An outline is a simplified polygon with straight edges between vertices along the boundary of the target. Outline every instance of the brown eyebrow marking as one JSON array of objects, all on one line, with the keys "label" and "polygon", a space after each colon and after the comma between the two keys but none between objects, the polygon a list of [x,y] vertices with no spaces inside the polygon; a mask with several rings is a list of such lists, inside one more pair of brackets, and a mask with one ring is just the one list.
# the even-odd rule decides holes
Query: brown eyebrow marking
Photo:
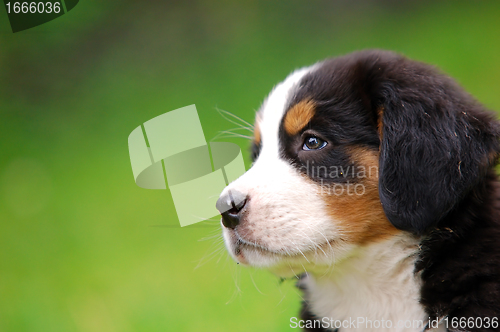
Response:
[{"label": "brown eyebrow marking", "polygon": [[377,128],[379,135],[379,137],[382,141],[383,135],[383,118],[384,110],[385,110],[384,106],[380,106],[377,110],[378,119],[377,120]]},{"label": "brown eyebrow marking", "polygon": [[311,99],[306,99],[301,101],[289,109],[285,117],[284,122],[284,128],[286,132],[290,135],[294,135],[301,131],[310,121],[313,117],[315,113],[315,104]]},{"label": "brown eyebrow marking", "polygon": [[253,135],[254,137],[254,142],[257,146],[258,145],[261,143],[261,138],[260,127],[261,117],[259,113],[257,113],[255,120]]}]

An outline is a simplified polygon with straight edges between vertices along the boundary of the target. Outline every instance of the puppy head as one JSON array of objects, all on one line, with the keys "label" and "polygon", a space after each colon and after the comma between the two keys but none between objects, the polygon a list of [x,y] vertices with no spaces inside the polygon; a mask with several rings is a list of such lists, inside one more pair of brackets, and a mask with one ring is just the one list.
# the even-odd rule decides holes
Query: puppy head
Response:
[{"label": "puppy head", "polygon": [[487,170],[495,165],[499,149],[499,129],[488,113],[450,79],[438,73],[431,67],[389,52],[366,51],[325,61],[293,73],[272,91],[257,114],[252,152],[254,163],[250,170],[227,187],[221,195],[217,206],[222,213],[223,233],[228,250],[235,259],[246,264],[265,267],[321,266],[345,258],[357,248],[395,235],[403,231],[420,234],[437,225],[483,177]]}]

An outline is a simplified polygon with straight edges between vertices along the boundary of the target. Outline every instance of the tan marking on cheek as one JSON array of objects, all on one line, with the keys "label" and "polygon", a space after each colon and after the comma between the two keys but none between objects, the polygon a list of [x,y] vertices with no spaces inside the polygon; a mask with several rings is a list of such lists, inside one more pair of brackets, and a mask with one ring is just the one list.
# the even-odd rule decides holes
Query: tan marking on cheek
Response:
[{"label": "tan marking on cheek", "polygon": [[261,143],[261,139],[260,126],[261,119],[259,114],[256,115],[256,116],[254,128],[253,134],[254,136],[254,140],[255,144],[259,145]]},{"label": "tan marking on cheek", "polygon": [[383,138],[383,120],[384,106],[380,106],[377,110],[377,117],[378,115],[377,122],[377,128],[379,135],[380,140],[384,139]]},{"label": "tan marking on cheek", "polygon": [[[340,237],[350,243],[363,244],[375,242],[392,236],[401,232],[392,225],[386,217],[379,198],[378,189],[378,152],[366,149],[356,148],[352,150],[352,157],[356,164],[356,182],[351,184],[350,192],[345,184],[343,187],[344,191],[337,190],[337,191],[332,190],[332,185],[328,188],[320,192],[326,204],[328,213],[330,214],[339,228]],[[360,170],[365,170],[364,176]]]},{"label": "tan marking on cheek", "polygon": [[498,163],[499,155],[496,151],[493,151],[488,154],[488,158],[487,163],[489,163],[489,165],[496,165]]},{"label": "tan marking on cheek", "polygon": [[290,135],[294,135],[301,131],[311,120],[315,113],[315,103],[311,100],[303,100],[292,107],[287,113],[285,117],[284,124],[284,128],[286,132]]}]

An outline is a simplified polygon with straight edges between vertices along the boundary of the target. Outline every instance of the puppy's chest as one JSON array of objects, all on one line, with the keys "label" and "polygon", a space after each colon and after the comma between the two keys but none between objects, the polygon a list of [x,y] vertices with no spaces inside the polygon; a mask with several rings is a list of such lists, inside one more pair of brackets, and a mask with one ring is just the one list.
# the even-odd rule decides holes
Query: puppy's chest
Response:
[{"label": "puppy's chest", "polygon": [[424,320],[425,312],[411,292],[399,295],[385,288],[372,288],[365,284],[357,287],[347,287],[340,289],[338,285],[332,284],[325,284],[319,285],[315,284],[306,286],[309,309],[317,318],[322,320],[324,327],[330,327],[332,331],[338,328],[340,332],[355,331],[422,331],[422,327],[418,326],[414,329],[402,327],[398,328],[398,322],[418,320]]},{"label": "puppy's chest", "polygon": [[[317,278],[308,275],[301,280],[300,286],[305,289],[305,297],[310,312],[324,323],[322,327],[329,327],[333,332],[337,327],[339,332],[358,331],[368,332],[373,331],[423,331],[429,319],[419,301],[421,281],[419,275],[414,274],[414,258],[406,256],[406,259],[399,260],[395,257],[378,257],[374,260],[359,259],[349,260],[348,264],[340,265],[330,276]],[[440,329],[428,331],[445,331]]]}]

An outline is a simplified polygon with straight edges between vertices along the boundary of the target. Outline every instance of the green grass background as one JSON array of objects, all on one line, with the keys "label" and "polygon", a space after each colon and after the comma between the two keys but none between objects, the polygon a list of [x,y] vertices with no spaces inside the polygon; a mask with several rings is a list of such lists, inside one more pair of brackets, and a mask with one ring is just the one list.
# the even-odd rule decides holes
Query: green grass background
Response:
[{"label": "green grass background", "polygon": [[[81,1],[71,12],[44,25],[16,34],[11,33],[4,8],[0,8],[0,331],[82,331],[89,332],[142,331],[289,331],[289,318],[297,314],[300,298],[291,281],[281,283],[269,273],[237,266],[224,251],[217,221],[207,222],[184,228],[176,227],[177,219],[169,191],[143,190],[134,184],[127,148],[127,136],[138,125],[162,113],[195,103],[208,141],[220,131],[235,127],[217,113],[216,106],[250,121],[266,94],[293,69],[333,56],[367,48],[391,49],[440,67],[491,109],[500,110],[500,1],[207,1]],[[248,143],[241,139],[226,139],[238,143],[246,151]]]}]

